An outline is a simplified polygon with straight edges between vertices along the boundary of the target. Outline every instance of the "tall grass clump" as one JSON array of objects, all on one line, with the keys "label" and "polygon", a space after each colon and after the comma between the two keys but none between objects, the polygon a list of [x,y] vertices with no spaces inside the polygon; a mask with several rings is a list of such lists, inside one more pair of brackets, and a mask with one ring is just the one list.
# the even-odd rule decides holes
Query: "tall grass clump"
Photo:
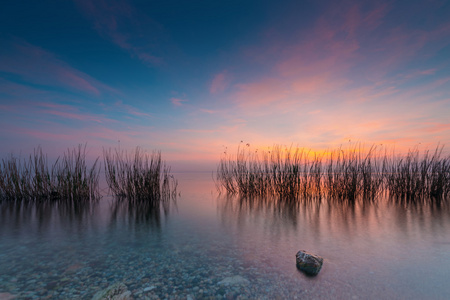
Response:
[{"label": "tall grass clump", "polygon": [[4,201],[9,200],[13,200],[27,199],[31,197],[34,193],[32,187],[32,182],[29,163],[16,157],[11,154],[6,159],[2,159],[0,167],[0,199]]},{"label": "tall grass clump", "polygon": [[322,156],[300,148],[288,148],[276,145],[269,151],[251,151],[248,146],[246,147],[239,146],[236,155],[226,155],[221,158],[217,169],[216,180],[217,187],[219,191],[225,190],[229,194],[238,194],[242,196],[279,196],[289,199],[294,198],[300,195],[307,196],[316,196],[321,194],[322,184]]},{"label": "tall grass clump", "polygon": [[77,201],[100,198],[99,185],[99,176],[100,172],[99,157],[97,157],[92,166],[89,169],[86,163],[86,146],[79,145],[78,148],[69,149],[64,154],[61,160],[55,164],[52,171],[56,176],[56,192],[59,197],[63,199],[75,200]]},{"label": "tall grass clump", "polygon": [[162,161],[160,152],[154,152],[151,154],[144,153],[141,148],[137,147],[134,152],[129,154],[127,152],[116,150],[103,150],[103,154],[105,166],[105,174],[107,183],[111,193],[118,198],[126,198],[130,202],[134,202],[138,203],[144,201],[155,204],[159,204],[161,202],[165,202],[176,197],[177,182],[170,173],[170,168]]},{"label": "tall grass clump", "polygon": [[344,150],[341,148],[326,153],[327,159],[324,167],[326,171],[324,175],[324,188],[329,196],[333,198],[353,200],[361,196],[367,199],[373,199],[383,190],[382,162],[383,162],[374,145],[367,151],[359,145],[352,148]]},{"label": "tall grass clump", "polygon": [[431,154],[428,150],[421,156],[417,148],[409,151],[406,156],[396,156],[386,157],[383,171],[385,179],[386,188],[391,196],[399,200],[415,202],[430,198],[438,200],[446,199],[450,194],[450,157],[442,157],[443,146],[439,146]]},{"label": "tall grass clump", "polygon": [[100,198],[99,187],[99,172],[98,157],[92,166],[88,167],[86,163],[86,146],[79,145],[78,147],[72,149],[68,149],[63,156],[58,158],[54,164],[49,164],[47,156],[43,154],[42,150],[39,146],[28,159],[21,159],[12,155],[1,161],[0,168],[0,199],[4,201],[33,201],[37,202],[48,201],[62,201],[66,202],[75,201],[79,202],[84,201],[95,200]]},{"label": "tall grass clump", "polygon": [[217,168],[216,184],[219,191],[224,191],[228,194],[237,194],[244,197],[263,196],[275,196],[287,199],[294,199],[316,197],[321,198],[354,200],[358,198],[369,199],[374,199],[383,193],[395,198],[410,201],[416,199],[439,200],[446,199],[450,194],[450,157],[442,158],[442,147],[438,146],[432,155],[426,150],[422,156],[417,149],[410,151],[405,155],[388,154],[388,150],[374,146],[367,149],[357,143],[354,147],[329,151],[315,152],[301,148],[287,148],[276,145],[269,151],[251,151],[249,147],[239,146],[236,154],[222,156]]}]

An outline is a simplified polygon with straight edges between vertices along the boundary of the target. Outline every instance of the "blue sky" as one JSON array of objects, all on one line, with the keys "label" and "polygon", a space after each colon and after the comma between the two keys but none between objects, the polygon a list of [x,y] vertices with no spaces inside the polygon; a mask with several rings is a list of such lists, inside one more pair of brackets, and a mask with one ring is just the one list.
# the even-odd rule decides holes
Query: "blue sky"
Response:
[{"label": "blue sky", "polygon": [[402,150],[419,145],[429,147],[450,142],[450,5],[448,1],[12,1],[2,5],[0,16],[0,131],[2,157],[8,153],[30,153],[38,144],[51,155],[58,155],[68,147],[87,142],[91,155],[100,155],[102,147],[120,146],[126,149],[137,146],[161,150],[165,159],[174,164],[197,166],[203,163],[214,164],[226,147],[234,149],[242,140],[256,147],[265,147],[278,143],[316,149],[335,148],[351,140],[369,144],[392,145]]}]

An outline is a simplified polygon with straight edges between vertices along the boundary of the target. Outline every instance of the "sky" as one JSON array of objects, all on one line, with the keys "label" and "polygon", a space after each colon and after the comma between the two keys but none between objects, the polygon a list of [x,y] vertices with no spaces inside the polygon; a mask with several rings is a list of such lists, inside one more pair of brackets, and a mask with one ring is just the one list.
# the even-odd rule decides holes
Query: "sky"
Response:
[{"label": "sky", "polygon": [[242,141],[256,148],[270,147],[275,144],[292,145],[317,150],[334,149],[342,145],[358,142],[368,145],[391,145],[400,151],[417,146],[433,148],[438,144],[450,144],[450,1],[433,0],[427,1],[252,1],[115,1],[98,0],[68,1],[17,1],[3,1],[0,16],[0,158],[10,153],[29,155],[39,145],[49,156],[62,154],[65,149],[87,143],[88,155],[101,155],[102,148],[132,149],[139,146],[149,151],[160,150],[165,160],[177,170],[188,169],[207,170],[216,164],[223,152],[235,150]]}]

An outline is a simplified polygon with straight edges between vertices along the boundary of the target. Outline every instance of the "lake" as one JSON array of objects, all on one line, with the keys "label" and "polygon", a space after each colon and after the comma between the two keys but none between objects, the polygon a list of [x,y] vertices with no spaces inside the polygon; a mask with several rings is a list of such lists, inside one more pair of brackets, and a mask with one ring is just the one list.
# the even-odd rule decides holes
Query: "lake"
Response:
[{"label": "lake", "polygon": [[[218,194],[210,173],[180,173],[175,175],[179,183],[177,200],[165,209],[157,211],[119,205],[110,197],[103,197],[98,203],[89,207],[59,207],[55,205],[20,207],[3,204],[0,211],[0,299],[91,299],[95,293],[115,283],[124,283],[134,299],[331,299],[448,299],[450,291],[450,206],[446,203],[439,205],[400,205],[383,198],[373,202],[339,203],[332,201],[302,201],[297,206],[266,199],[241,199]],[[296,268],[295,255],[298,250],[305,250],[324,257],[324,264],[320,273],[314,277],[308,277]]]}]

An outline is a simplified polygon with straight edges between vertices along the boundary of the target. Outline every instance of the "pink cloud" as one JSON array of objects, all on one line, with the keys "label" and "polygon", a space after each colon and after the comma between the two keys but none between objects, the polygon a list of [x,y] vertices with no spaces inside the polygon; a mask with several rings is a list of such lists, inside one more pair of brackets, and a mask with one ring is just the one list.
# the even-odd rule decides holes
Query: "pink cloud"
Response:
[{"label": "pink cloud", "polygon": [[319,114],[323,111],[320,110],[319,109],[315,110],[308,112],[308,114],[312,115]]},{"label": "pink cloud", "polygon": [[[43,91],[43,90],[26,85],[17,83],[2,79],[0,79],[0,90],[3,90],[5,94],[12,98],[16,99],[16,101],[19,100],[41,97],[50,93],[49,91]],[[13,103],[16,104],[18,103]]]},{"label": "pink cloud", "polygon": [[72,119],[82,121],[92,121],[98,123],[102,123],[101,119],[94,116],[89,115],[85,114],[79,114],[66,112],[51,110],[45,110],[47,111],[42,111],[47,114],[56,116],[67,119]]},{"label": "pink cloud", "polygon": [[139,111],[139,110],[129,105],[125,104],[121,101],[119,101],[115,103],[115,106],[122,111],[125,111],[130,114],[134,116],[141,117],[152,117],[151,114]]},{"label": "pink cloud", "polygon": [[200,129],[181,129],[178,131],[182,132],[193,133],[212,133],[216,132],[216,130]]},{"label": "pink cloud", "polygon": [[363,24],[370,30],[374,30],[375,29],[382,24],[384,18],[388,12],[389,12],[390,8],[385,2],[384,4],[380,4],[376,7],[367,13],[364,18],[360,25]]},{"label": "pink cloud", "polygon": [[55,141],[73,141],[81,138],[81,134],[74,134],[74,132],[70,132],[66,131],[66,133],[57,133],[34,129],[26,128],[28,129],[20,129],[16,130],[16,133],[29,136],[40,140]]},{"label": "pink cloud", "polygon": [[449,131],[450,129],[450,123],[435,123],[435,124],[425,127],[424,130],[429,133],[436,133],[444,131]]},{"label": "pink cloud", "polygon": [[[71,70],[68,68],[62,68],[58,70],[58,75],[64,78],[64,82],[69,84],[79,90],[85,91],[92,94],[99,95],[100,95],[100,91],[92,84],[88,81],[90,80],[87,75],[81,74],[81,72],[76,72],[78,71]],[[87,77],[85,78],[82,77]]]},{"label": "pink cloud", "polygon": [[0,104],[0,110],[3,111],[7,111],[12,109],[12,106],[10,105],[4,105]]},{"label": "pink cloud", "polygon": [[[260,81],[244,84],[239,84],[235,85],[236,92],[232,94],[231,98],[240,108],[253,109],[257,107],[266,107],[270,105],[277,111],[288,111],[306,103],[315,101],[319,101],[328,95],[332,95],[331,100],[336,99],[336,95],[341,94],[343,89],[351,82],[347,78],[334,77],[330,74],[324,73],[313,76],[297,76],[282,80],[271,78],[267,78]],[[269,114],[275,111],[267,111]]]},{"label": "pink cloud", "polygon": [[108,142],[115,143],[119,140],[123,143],[133,146],[136,146],[136,141],[144,137],[152,134],[152,127],[139,127],[137,126],[132,129],[127,128],[124,124],[117,126],[119,128],[105,127],[106,124],[99,124],[95,125],[91,124],[88,128],[74,128],[64,124],[61,124],[57,127],[50,123],[48,124],[40,124],[39,128],[29,128],[12,125],[6,130],[0,130],[9,134],[13,134],[17,137],[23,136],[30,137],[40,140],[51,141],[53,142],[58,141],[58,143],[67,142],[63,144],[66,146],[73,143],[82,143],[87,142],[95,144]]},{"label": "pink cloud", "polygon": [[[357,63],[362,58],[360,53],[361,47],[361,39],[374,30],[381,24],[383,18],[387,12],[387,7],[384,5],[372,7],[371,9],[363,11],[360,4],[350,5],[342,5],[341,3],[333,5],[317,20],[312,29],[307,32],[298,33],[302,38],[298,44],[280,45],[276,48],[282,49],[279,61],[277,65],[277,71],[283,76],[288,77],[300,75],[307,76],[315,76],[323,72],[345,76],[349,69]],[[272,41],[270,47],[274,47]]]},{"label": "pink cloud", "polygon": [[272,79],[264,79],[258,82],[251,83],[245,84],[239,84],[235,85],[237,92],[233,95],[232,99],[240,106],[245,108],[257,106],[266,105],[286,99],[289,94],[290,90],[280,81],[276,79]]},{"label": "pink cloud", "polygon": [[374,5],[369,9],[364,9],[362,4],[350,5],[336,4],[329,9],[316,23],[310,33],[303,33],[301,42],[293,45],[279,45],[279,49],[285,49],[279,52],[280,59],[277,65],[277,70],[283,77],[302,76],[316,76],[324,72],[339,77],[351,76],[350,72],[356,65],[362,78],[366,77],[378,81],[391,71],[396,69],[416,55],[418,51],[427,47],[431,54],[445,46],[445,37],[450,34],[450,23],[442,24],[433,29],[427,30],[416,30],[407,28],[401,25],[395,28],[386,28],[387,24],[383,27],[383,34],[377,31],[383,23],[385,17],[391,8],[387,5]]},{"label": "pink cloud", "polygon": [[[446,23],[431,29],[425,30],[411,29],[404,25],[400,25],[394,28],[390,28],[383,36],[371,39],[369,43],[371,52],[370,56],[371,64],[366,66],[366,72],[365,76],[368,76],[375,81],[379,81],[381,78],[385,78],[388,73],[394,71],[410,71],[407,69],[402,69],[418,57],[431,57],[448,45],[447,38],[450,34],[450,23]],[[410,74],[404,74],[407,79]],[[430,74],[424,73],[418,75],[428,75]]]},{"label": "pink cloud", "polygon": [[422,75],[432,75],[436,73],[437,69],[435,68],[431,69],[429,69],[420,71],[419,74]]},{"label": "pink cloud", "polygon": [[79,120],[77,121],[100,123],[109,123],[113,121],[100,115],[92,114],[80,111],[79,107],[69,105],[57,104],[49,102],[39,102],[26,105],[29,114],[35,113],[55,116],[66,119]]},{"label": "pink cloud", "polygon": [[200,109],[200,111],[206,113],[211,114],[215,114],[221,111],[216,110],[206,109]]},{"label": "pink cloud", "polygon": [[[274,109],[285,112],[287,107],[299,108],[302,103],[313,101],[324,103],[331,101],[342,101],[355,104],[387,98],[400,92],[398,85],[406,83],[396,78],[387,77],[388,72],[399,74],[398,68],[407,62],[430,42],[439,40],[450,33],[449,23],[440,25],[428,31],[409,30],[401,27],[388,29],[388,35],[380,35],[378,31],[382,24],[385,31],[384,19],[391,8],[389,5],[367,4],[346,5],[336,4],[320,17],[309,32],[297,33],[303,38],[296,44],[288,44],[276,38],[276,34],[268,35],[267,47],[262,47],[266,57],[265,64],[270,63],[270,58],[279,57],[274,62],[272,71],[262,79],[249,83],[239,83],[234,86],[236,90],[232,97],[241,108],[272,104]],[[428,68],[417,72],[417,75],[433,75],[437,68]],[[401,77],[409,79],[410,73]],[[440,46],[432,48],[431,54]],[[264,61],[261,57],[257,62]]]},{"label": "pink cloud", "polygon": [[293,92],[296,96],[300,96],[307,97],[305,96],[313,97],[317,97],[334,91],[344,87],[349,83],[349,80],[342,78],[336,78],[330,77],[330,74],[324,73],[325,74],[313,76],[296,78],[292,82],[291,87]]},{"label": "pink cloud", "polygon": [[[419,101],[429,102],[429,100],[437,96],[441,99],[443,91],[450,81],[450,77],[443,77],[430,82],[419,84],[405,91],[396,91],[396,95],[397,93],[399,98],[405,101],[411,101],[411,99],[416,99],[416,101],[421,100]],[[448,106],[448,98],[444,102],[446,107],[442,107],[446,110]],[[431,106],[440,101],[435,102],[427,103],[427,106]]]},{"label": "pink cloud", "polygon": [[277,71],[284,77],[317,75],[323,72],[328,73],[336,73],[345,74],[353,63],[350,61],[355,58],[355,54],[359,47],[357,40],[343,41],[340,40],[334,41],[326,36],[336,34],[328,28],[319,28],[316,36],[306,42],[292,48],[292,50],[285,54],[283,59],[277,64]]},{"label": "pink cloud", "polygon": [[105,117],[99,114],[94,114],[83,111],[82,112],[78,106],[59,104],[48,102],[37,102],[29,101],[25,102],[17,102],[7,106],[11,114],[7,117],[13,117],[17,119],[21,119],[30,120],[30,122],[39,122],[38,128],[45,123],[57,128],[61,127],[61,119],[68,120],[73,120],[80,121],[79,128],[85,128],[97,124],[110,124],[116,122],[113,120]]},{"label": "pink cloud", "polygon": [[170,97],[170,101],[171,101],[173,105],[177,106],[181,106],[185,105],[183,103],[188,101],[183,99],[177,98],[172,97],[171,99]]},{"label": "pink cloud", "polygon": [[144,53],[134,48],[133,51],[137,52],[136,56],[137,55],[139,59],[146,63],[154,65],[158,65],[162,63],[163,62],[162,58],[146,53]]},{"label": "pink cloud", "polygon": [[437,71],[439,69],[435,68],[433,68],[431,69],[419,70],[413,71],[408,74],[405,75],[405,78],[408,79],[417,77],[422,76],[434,75]]},{"label": "pink cloud", "polygon": [[198,133],[228,133],[235,132],[240,128],[242,128],[244,124],[234,124],[236,125],[228,126],[220,126],[213,129],[180,129],[177,131],[181,132]]},{"label": "pink cloud", "polygon": [[210,93],[214,94],[219,93],[224,91],[227,86],[229,82],[227,71],[223,71],[223,72],[216,74],[213,79],[210,88]]},{"label": "pink cloud", "polygon": [[147,128],[141,128],[137,127],[132,130],[128,129],[122,126],[121,129],[112,129],[105,127],[100,127],[89,134],[95,140],[105,140],[114,143],[119,140],[123,145],[127,145],[133,147],[135,147],[141,137],[147,133],[151,132],[151,128],[145,127]]},{"label": "pink cloud", "polygon": [[68,105],[54,103],[48,102],[36,102],[35,105],[41,107],[49,108],[54,109],[58,109],[72,111],[78,110],[76,107]]}]

